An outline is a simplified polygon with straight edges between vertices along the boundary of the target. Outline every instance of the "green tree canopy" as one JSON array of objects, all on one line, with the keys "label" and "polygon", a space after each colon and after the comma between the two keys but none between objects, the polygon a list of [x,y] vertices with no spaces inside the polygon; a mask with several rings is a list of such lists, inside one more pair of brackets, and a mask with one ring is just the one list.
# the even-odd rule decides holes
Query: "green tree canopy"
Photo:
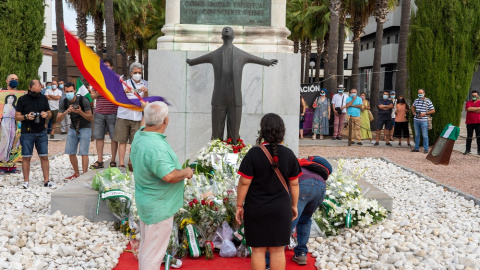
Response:
[{"label": "green tree canopy", "polygon": [[45,32],[44,23],[44,0],[4,0],[0,2],[0,84],[5,88],[5,77],[14,72],[19,78],[19,85],[16,89],[28,89],[29,80],[38,79],[38,70],[42,62],[42,55],[41,42]]},{"label": "green tree canopy", "polygon": [[480,57],[480,0],[453,0],[449,1],[441,0],[416,0],[417,11],[412,15],[410,35],[408,45],[408,66],[410,95],[412,102],[417,96],[417,90],[421,88],[426,91],[426,97],[431,99],[436,109],[433,119],[433,128],[429,133],[430,140],[433,144],[446,124],[459,125],[464,102],[467,97],[473,74],[478,64]]}]

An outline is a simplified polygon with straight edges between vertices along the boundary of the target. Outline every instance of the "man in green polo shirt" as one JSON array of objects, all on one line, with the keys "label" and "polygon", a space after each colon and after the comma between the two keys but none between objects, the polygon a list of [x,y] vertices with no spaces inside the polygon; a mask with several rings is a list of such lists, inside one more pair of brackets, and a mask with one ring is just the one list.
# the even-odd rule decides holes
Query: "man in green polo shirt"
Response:
[{"label": "man in green polo shirt", "polygon": [[169,124],[168,107],[164,102],[154,102],[147,105],[144,110],[145,127],[141,128],[135,135],[132,143],[131,160],[134,168],[135,188],[135,199],[140,219],[141,240],[139,254],[139,270],[159,269],[166,252],[173,225],[173,215],[182,207],[184,190],[184,178],[190,179],[194,175],[191,168],[182,169],[177,157],[163,134]]}]

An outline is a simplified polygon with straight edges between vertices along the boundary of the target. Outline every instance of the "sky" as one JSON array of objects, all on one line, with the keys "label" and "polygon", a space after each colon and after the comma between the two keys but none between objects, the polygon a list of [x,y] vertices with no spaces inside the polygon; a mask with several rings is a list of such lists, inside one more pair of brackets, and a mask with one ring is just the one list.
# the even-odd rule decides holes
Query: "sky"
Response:
[{"label": "sky", "polygon": [[[74,9],[69,7],[65,0],[64,1],[63,7],[64,9],[64,24],[66,28],[72,31],[76,31],[76,13]],[[55,4],[55,0],[52,0],[52,30],[56,32],[56,23]],[[95,31],[94,30],[94,27],[93,22],[90,17],[87,23],[88,30],[86,31],[91,32]]]}]

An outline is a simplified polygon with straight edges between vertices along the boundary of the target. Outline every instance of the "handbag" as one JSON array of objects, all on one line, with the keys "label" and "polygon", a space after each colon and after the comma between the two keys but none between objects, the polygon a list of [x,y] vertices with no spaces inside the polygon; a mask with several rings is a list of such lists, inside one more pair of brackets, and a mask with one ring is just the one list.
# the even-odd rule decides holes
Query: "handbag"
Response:
[{"label": "handbag", "polygon": [[304,115],[300,115],[300,122],[304,122],[305,120],[305,116]]},{"label": "handbag", "polygon": [[[290,193],[287,185],[283,176],[278,168],[275,168],[274,170],[278,177],[280,181],[289,195],[290,195]],[[260,144],[259,146],[263,151],[267,157],[270,162],[270,164],[273,164],[273,159],[271,155],[264,145]]]},{"label": "handbag", "polygon": [[374,120],[374,117],[371,111],[369,110],[368,109],[369,120],[370,122]]},{"label": "handbag", "polygon": [[343,113],[343,112],[341,108],[339,108],[343,106],[344,98],[342,93],[342,102],[340,107],[336,107],[335,110],[335,112],[336,110],[338,115],[344,114]]},{"label": "handbag", "polygon": [[428,130],[432,130],[433,128],[433,119],[431,115],[427,115],[428,129]]}]

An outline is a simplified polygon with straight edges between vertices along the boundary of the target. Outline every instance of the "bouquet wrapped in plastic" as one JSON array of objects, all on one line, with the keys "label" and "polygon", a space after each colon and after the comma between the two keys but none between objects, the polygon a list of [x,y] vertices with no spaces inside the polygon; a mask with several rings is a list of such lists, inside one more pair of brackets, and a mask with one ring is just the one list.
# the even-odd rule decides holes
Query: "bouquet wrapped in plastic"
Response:
[{"label": "bouquet wrapped in plastic", "polygon": [[222,222],[222,227],[218,228],[215,236],[212,241],[215,246],[215,247],[220,249],[220,253],[219,253],[221,257],[235,257],[237,252],[237,250],[233,242],[232,243],[233,237],[233,231],[230,227],[226,221]]},{"label": "bouquet wrapped in plastic", "polygon": [[[95,184],[99,186],[99,198],[105,201],[110,211],[121,221],[127,218],[129,214],[134,192],[134,182],[131,176],[123,174],[116,168],[109,168],[97,174],[94,180]],[[99,201],[97,207],[97,215],[98,211]]]}]

